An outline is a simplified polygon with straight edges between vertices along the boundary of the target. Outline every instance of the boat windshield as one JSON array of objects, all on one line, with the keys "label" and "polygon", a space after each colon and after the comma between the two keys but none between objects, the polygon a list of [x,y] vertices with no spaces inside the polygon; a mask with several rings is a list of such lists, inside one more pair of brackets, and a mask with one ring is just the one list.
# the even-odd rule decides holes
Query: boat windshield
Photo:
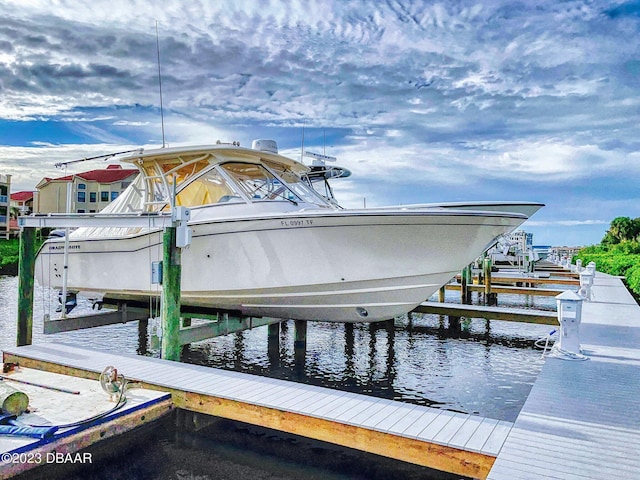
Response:
[{"label": "boat windshield", "polygon": [[321,196],[300,177],[289,170],[285,169],[278,165],[265,161],[265,164],[272,170],[276,172],[279,177],[283,179],[287,186],[300,198],[305,202],[325,206],[329,206],[327,200]]},{"label": "boat windshield", "polygon": [[315,192],[297,175],[278,163],[263,160],[259,163],[236,161],[214,164],[209,154],[201,155],[183,156],[164,162],[150,162],[142,167],[147,188],[147,197],[144,208],[149,211],[166,210],[170,208],[169,201],[170,191],[177,186],[176,205],[190,207],[228,203],[248,203],[264,201],[286,201],[296,204],[300,202],[326,207],[331,206],[327,201]]},{"label": "boat windshield", "polygon": [[261,201],[286,200],[294,203],[301,202],[312,203],[317,205],[328,206],[325,202],[319,198],[303,183],[299,177],[292,173],[286,173],[282,170],[275,172],[260,164],[228,162],[219,166],[233,181],[247,198],[251,201]]},{"label": "boat windshield", "polygon": [[176,205],[192,207],[203,205],[222,203],[235,203],[244,202],[244,200],[233,185],[225,179],[220,172],[213,168],[190,183],[179,192],[176,197]]}]

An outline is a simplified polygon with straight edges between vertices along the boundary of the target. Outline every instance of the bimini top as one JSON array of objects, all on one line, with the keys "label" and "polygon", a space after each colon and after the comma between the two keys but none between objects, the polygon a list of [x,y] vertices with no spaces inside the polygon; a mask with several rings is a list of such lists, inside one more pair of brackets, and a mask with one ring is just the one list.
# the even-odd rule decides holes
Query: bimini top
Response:
[{"label": "bimini top", "polygon": [[[295,186],[300,183],[300,178],[309,172],[309,168],[301,163],[278,154],[275,142],[260,140],[253,143],[261,149],[240,147],[238,143],[229,144],[219,143],[214,145],[141,150],[122,158],[123,162],[134,164],[141,172],[142,190],[144,198],[138,209],[147,212],[170,209],[175,195],[175,204],[191,207],[225,202],[242,201],[249,203],[262,200],[291,200],[293,196],[298,200],[307,201],[311,200],[306,190]],[[315,197],[311,203],[319,203]]]},{"label": "bimini top", "polygon": [[[168,211],[174,206],[183,206],[199,210],[192,215],[221,217],[227,215],[235,215],[306,208],[337,208],[316,192],[306,178],[309,168],[303,164],[278,154],[275,141],[254,141],[254,148],[244,148],[235,143],[147,150],[140,149],[120,160],[135,165],[141,172],[133,183],[100,213],[150,213]],[[146,229],[111,227],[87,227],[75,231],[71,236],[75,238],[86,237],[133,235]]]}]

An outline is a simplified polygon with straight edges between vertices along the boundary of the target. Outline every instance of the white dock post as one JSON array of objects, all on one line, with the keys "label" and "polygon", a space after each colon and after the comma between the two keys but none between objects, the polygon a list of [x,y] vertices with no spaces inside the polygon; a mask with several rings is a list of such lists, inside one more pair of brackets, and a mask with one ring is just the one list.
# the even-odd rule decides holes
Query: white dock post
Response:
[{"label": "white dock post", "polygon": [[581,354],[579,328],[581,321],[582,306],[583,298],[575,292],[568,290],[556,296],[557,303],[558,319],[560,326],[559,340],[555,343],[551,351],[551,356],[562,358],[577,360],[586,360],[589,358]]},{"label": "white dock post", "polygon": [[580,288],[578,294],[586,301],[591,301],[592,295],[591,288],[593,284],[594,274],[590,270],[586,269],[580,273]]}]

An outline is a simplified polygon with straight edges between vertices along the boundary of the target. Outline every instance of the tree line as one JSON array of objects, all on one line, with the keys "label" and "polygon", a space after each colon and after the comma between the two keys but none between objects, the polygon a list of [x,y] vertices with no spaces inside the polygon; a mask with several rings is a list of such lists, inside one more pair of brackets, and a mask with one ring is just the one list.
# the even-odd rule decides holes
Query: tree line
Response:
[{"label": "tree line", "polygon": [[610,224],[609,228],[601,242],[604,245],[614,245],[626,242],[640,242],[640,218],[631,219],[630,217],[624,217],[616,217]]}]

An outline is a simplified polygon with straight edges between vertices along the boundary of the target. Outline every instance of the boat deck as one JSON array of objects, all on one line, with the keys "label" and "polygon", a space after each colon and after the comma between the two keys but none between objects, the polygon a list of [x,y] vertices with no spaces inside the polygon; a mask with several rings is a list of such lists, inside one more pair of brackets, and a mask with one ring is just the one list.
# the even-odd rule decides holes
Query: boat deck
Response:
[{"label": "boat deck", "polygon": [[175,406],[188,410],[220,416],[296,434],[475,478],[485,478],[512,426],[509,422],[405,403],[276,379],[134,355],[118,355],[65,344],[48,344],[10,348],[4,352],[5,361],[18,362],[22,365],[89,377],[100,372],[108,365],[113,365],[128,378],[142,381],[146,386],[171,391]]},{"label": "boat deck", "polygon": [[583,303],[580,331],[581,347],[590,360],[576,361],[548,358],[489,475],[489,480],[548,479],[576,480],[614,478],[619,479],[640,479],[640,353],[640,308],[618,278],[598,273],[594,280],[592,301]]}]

